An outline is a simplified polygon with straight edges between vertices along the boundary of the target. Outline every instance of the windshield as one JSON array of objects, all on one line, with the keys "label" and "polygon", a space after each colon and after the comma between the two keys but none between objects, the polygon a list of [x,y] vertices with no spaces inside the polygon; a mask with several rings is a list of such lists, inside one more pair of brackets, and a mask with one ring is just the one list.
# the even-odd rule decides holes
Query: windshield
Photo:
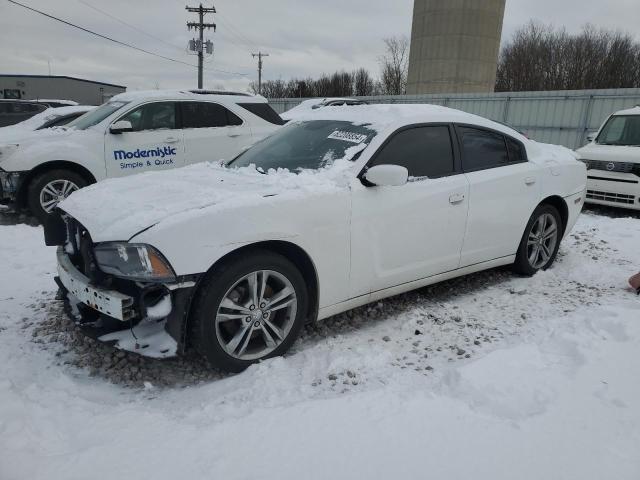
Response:
[{"label": "windshield", "polygon": [[640,146],[640,115],[630,115],[626,116],[621,115],[617,116],[613,116],[609,119],[596,139],[596,143],[604,145]]},{"label": "windshield", "polygon": [[265,172],[271,169],[283,168],[294,172],[305,169],[318,169],[329,166],[335,161],[350,156],[348,150],[354,146],[358,149],[349,160],[354,160],[377,133],[366,126],[358,126],[346,121],[331,121],[319,120],[301,123],[295,123],[284,127],[271,136],[236,157],[229,165],[236,167],[242,167],[253,165],[258,169]]},{"label": "windshield", "polygon": [[106,103],[83,115],[66,125],[67,127],[79,130],[83,130],[99,123],[110,115],[126,105],[129,102],[116,101]]}]

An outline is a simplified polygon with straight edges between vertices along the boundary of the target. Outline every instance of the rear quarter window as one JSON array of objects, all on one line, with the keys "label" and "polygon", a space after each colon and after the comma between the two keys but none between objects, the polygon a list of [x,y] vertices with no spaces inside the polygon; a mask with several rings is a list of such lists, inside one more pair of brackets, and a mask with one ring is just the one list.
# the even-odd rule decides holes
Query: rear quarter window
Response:
[{"label": "rear quarter window", "polygon": [[269,104],[265,103],[239,103],[238,105],[248,111],[262,119],[270,123],[277,125],[284,125],[284,121],[273,109]]}]

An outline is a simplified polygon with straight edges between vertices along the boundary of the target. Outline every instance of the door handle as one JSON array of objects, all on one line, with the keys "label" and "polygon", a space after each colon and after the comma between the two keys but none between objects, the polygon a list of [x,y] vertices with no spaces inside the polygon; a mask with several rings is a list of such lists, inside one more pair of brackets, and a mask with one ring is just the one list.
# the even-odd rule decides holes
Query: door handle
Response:
[{"label": "door handle", "polygon": [[167,137],[165,140],[166,143],[174,143],[179,142],[179,138],[175,137]]},{"label": "door handle", "polygon": [[457,204],[463,202],[465,198],[465,195],[460,193],[456,194],[452,194],[449,198],[449,202],[452,204]]},{"label": "door handle", "polygon": [[230,132],[227,135],[228,137],[233,138],[239,137],[242,134],[238,133],[234,133]]},{"label": "door handle", "polygon": [[533,177],[528,177],[524,179],[526,185],[532,185],[536,183],[536,179]]}]

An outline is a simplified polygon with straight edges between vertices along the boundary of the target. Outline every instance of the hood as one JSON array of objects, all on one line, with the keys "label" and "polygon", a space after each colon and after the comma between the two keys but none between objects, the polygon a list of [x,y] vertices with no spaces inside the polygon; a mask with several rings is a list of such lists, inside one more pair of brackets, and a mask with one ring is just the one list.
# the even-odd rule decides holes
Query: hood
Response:
[{"label": "hood", "polygon": [[0,129],[0,144],[30,144],[46,138],[48,141],[59,138],[63,138],[69,136],[72,132],[76,132],[76,130],[65,128],[67,127],[55,127],[38,130],[30,130],[19,128],[7,127]]},{"label": "hood", "polygon": [[150,172],[117,179],[109,179],[75,192],[58,206],[79,221],[89,232],[94,242],[129,240],[137,234],[171,217],[175,218],[183,213],[197,211],[205,212],[208,207],[216,206],[225,210],[264,202],[266,198],[289,192],[294,192],[306,194],[310,191],[326,191],[337,186],[335,179],[335,167],[333,176],[320,173],[304,172],[300,174],[294,174],[287,171],[271,171],[267,174],[262,174],[252,168],[230,169],[214,163],[202,163],[191,166],[159,172]]},{"label": "hood", "polygon": [[577,154],[583,159],[588,160],[595,160],[611,162],[621,162],[640,163],[640,147],[626,146],[602,145],[591,143],[577,150]]}]

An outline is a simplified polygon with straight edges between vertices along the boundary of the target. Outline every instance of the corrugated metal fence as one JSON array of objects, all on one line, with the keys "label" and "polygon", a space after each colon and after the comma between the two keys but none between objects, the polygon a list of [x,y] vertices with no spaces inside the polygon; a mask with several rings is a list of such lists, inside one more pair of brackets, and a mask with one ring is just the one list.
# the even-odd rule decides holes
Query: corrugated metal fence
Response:
[{"label": "corrugated metal fence", "polygon": [[[542,142],[563,145],[573,149],[585,145],[588,132],[597,130],[608,115],[615,111],[640,105],[640,89],[612,89],[608,90],[591,90],[478,94],[445,94],[357,97],[372,103],[427,103],[441,105],[486,117],[507,124],[526,133],[529,137]],[[283,113],[306,99],[288,98],[286,99],[273,99],[269,102],[278,113]]]}]

